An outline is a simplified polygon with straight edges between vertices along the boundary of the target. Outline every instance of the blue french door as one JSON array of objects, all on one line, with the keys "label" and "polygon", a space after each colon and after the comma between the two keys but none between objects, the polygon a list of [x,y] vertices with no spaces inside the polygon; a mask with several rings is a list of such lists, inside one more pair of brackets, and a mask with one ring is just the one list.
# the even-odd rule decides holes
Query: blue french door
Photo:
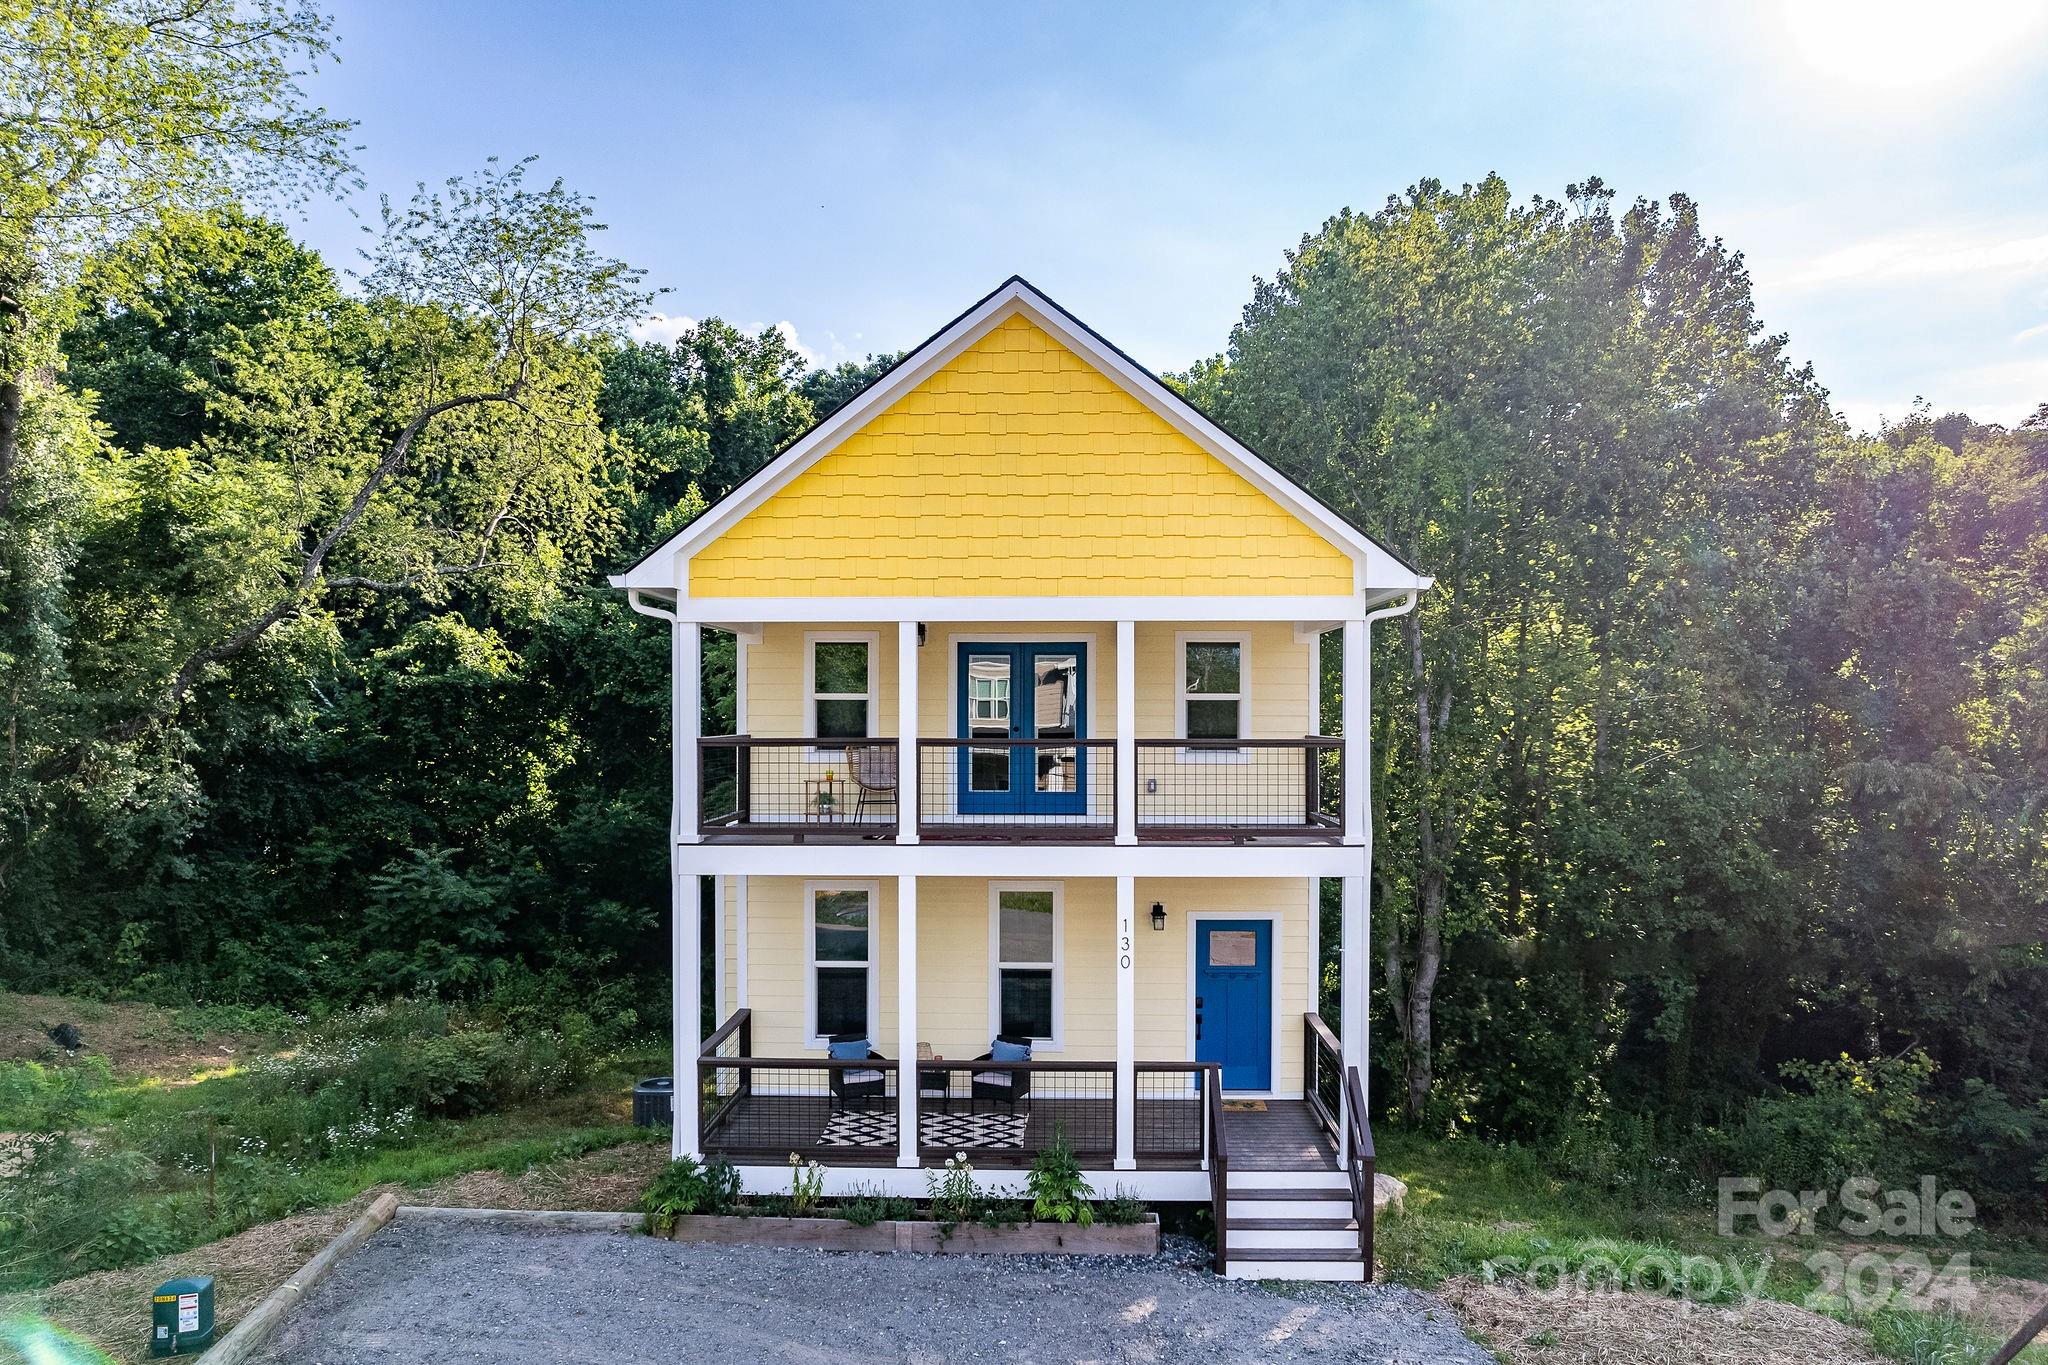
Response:
[{"label": "blue french door", "polygon": [[1085,815],[1088,753],[1080,746],[1010,744],[1015,740],[1078,740],[1086,737],[1086,658],[1079,644],[961,644],[958,648],[958,738],[988,741],[987,746],[961,745],[957,759],[958,810],[965,815]]},{"label": "blue french door", "polygon": [[1221,1063],[1222,1086],[1227,1090],[1270,1090],[1272,1077],[1272,924],[1265,920],[1230,921],[1196,920],[1195,1024],[1197,1061]]}]

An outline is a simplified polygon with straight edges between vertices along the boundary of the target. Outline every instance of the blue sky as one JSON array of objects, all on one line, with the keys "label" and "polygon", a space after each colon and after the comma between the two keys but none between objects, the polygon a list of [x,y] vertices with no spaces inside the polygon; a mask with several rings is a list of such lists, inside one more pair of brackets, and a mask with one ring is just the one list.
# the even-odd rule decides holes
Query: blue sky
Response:
[{"label": "blue sky", "polygon": [[[1702,203],[1707,230],[1747,253],[1766,323],[1816,366],[1840,408],[1862,424],[1903,414],[1915,396],[2011,423],[2048,398],[2048,6],[2020,0],[1760,0],[1703,5],[1373,4],[1309,7],[1232,4],[769,5],[340,0],[341,62],[313,80],[313,97],[359,121],[371,189],[393,192],[528,152],[598,201],[610,251],[647,268],[669,321],[715,314],[748,328],[785,324],[820,361],[913,345],[1007,275],[1021,272],[1154,369],[1176,369],[1222,348],[1257,276],[1278,270],[1286,249],[1342,206],[1372,208],[1424,175],[1459,184],[1498,170],[1521,197],[1599,173],[1626,198],[1684,190]],[[351,260],[358,226],[340,208],[317,206],[304,231],[332,260]]]}]

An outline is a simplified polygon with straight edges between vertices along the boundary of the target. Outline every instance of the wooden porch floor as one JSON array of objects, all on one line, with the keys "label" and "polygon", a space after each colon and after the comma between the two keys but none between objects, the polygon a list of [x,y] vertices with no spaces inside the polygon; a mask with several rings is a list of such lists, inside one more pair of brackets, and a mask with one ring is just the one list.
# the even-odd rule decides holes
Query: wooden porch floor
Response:
[{"label": "wooden porch floor", "polygon": [[1338,1169],[1337,1151],[1307,1102],[1296,1100],[1264,1100],[1265,1111],[1225,1108],[1225,1134],[1230,1167],[1238,1170],[1297,1171]]}]

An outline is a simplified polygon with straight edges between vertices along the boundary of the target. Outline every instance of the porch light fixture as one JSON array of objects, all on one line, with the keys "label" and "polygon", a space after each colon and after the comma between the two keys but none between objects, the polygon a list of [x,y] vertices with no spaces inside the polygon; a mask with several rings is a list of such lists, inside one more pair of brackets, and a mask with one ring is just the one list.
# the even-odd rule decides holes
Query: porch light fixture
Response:
[{"label": "porch light fixture", "polygon": [[1154,902],[1151,907],[1150,915],[1152,926],[1155,931],[1164,931],[1166,924],[1166,912],[1162,903]]}]

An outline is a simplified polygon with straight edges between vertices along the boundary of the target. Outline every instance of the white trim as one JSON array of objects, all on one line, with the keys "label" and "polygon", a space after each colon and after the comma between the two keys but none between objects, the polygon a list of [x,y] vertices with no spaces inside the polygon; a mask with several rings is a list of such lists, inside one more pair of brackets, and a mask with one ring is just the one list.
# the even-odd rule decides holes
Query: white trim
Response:
[{"label": "white trim", "polygon": [[1154,841],[1126,847],[1107,842],[1065,844],[1050,840],[981,845],[937,840],[904,846],[887,839],[819,843],[815,838],[804,843],[706,842],[688,846],[691,863],[702,871],[764,876],[875,877],[910,875],[938,877],[1040,877],[1055,862],[1062,877],[1276,878],[1354,875],[1358,869],[1358,848],[1337,844],[1187,844]]},{"label": "white trim", "polygon": [[749,877],[737,874],[734,878],[735,892],[735,936],[737,940],[736,963],[736,1008],[749,1008],[749,954],[748,901]]},{"label": "white trim", "polygon": [[[896,878],[896,933],[897,939],[898,1037],[893,1049],[898,1058],[913,1059],[918,1055],[917,1042],[920,1032],[919,1009],[918,935],[919,897],[918,879],[914,875]],[[910,1083],[908,1073],[899,1073],[897,1119],[898,1151],[895,1165],[901,1168],[917,1169],[920,1165],[919,1151],[921,1087]]]},{"label": "white trim", "polygon": [[725,930],[727,877],[723,874],[714,874],[713,958],[716,964],[713,981],[713,1017],[716,1024],[722,1024],[728,1016],[725,953],[727,944]]},{"label": "white trim", "polygon": [[1119,1170],[1136,1170],[1135,1145],[1136,1086],[1135,1077],[1135,1018],[1136,1014],[1135,955],[1138,936],[1134,877],[1124,876],[1116,878],[1112,950],[1115,956],[1116,1006],[1115,1041],[1115,1090],[1116,1098],[1113,1164]]},{"label": "white trim", "polygon": [[[804,738],[819,739],[816,710],[815,645],[822,643],[864,643],[867,647],[867,689],[864,698],[851,694],[829,694],[827,700],[864,700],[866,704],[866,738],[875,738],[877,717],[879,630],[863,631],[824,629],[805,631],[803,638],[803,678]],[[810,762],[832,761],[842,751],[822,747],[805,751]]]},{"label": "white trim", "polygon": [[868,934],[867,957],[864,964],[842,963],[827,964],[827,968],[864,965],[867,973],[867,1001],[870,1045],[874,1047],[876,1026],[879,1021],[879,961],[877,955],[880,925],[880,884],[877,880],[805,880],[803,915],[805,942],[804,1014],[802,1023],[805,1048],[823,1051],[829,1043],[825,1037],[814,1032],[817,1005],[816,974],[819,967],[816,957],[815,898],[821,892],[861,891],[868,895]]},{"label": "white trim", "polygon": [[[1138,1198],[1159,1203],[1208,1203],[1210,1196],[1209,1173],[1203,1169],[1151,1169],[1121,1170],[1094,1168],[1083,1171],[1083,1176],[1100,1194],[1121,1185],[1136,1192]],[[825,1197],[836,1198],[876,1188],[890,1196],[923,1199],[928,1194],[924,1170],[860,1165],[833,1165],[828,1158],[822,1161]],[[788,1194],[791,1185],[790,1168],[785,1164],[736,1166],[744,1192],[754,1194]],[[984,1168],[975,1172],[977,1182],[985,1192],[1006,1197],[1021,1196],[1027,1171]]]},{"label": "white trim", "polygon": [[[1266,595],[953,597],[863,596],[681,598],[676,605],[678,618],[731,630],[735,623],[823,623],[851,625],[912,618],[929,623],[1104,623],[1130,619],[1135,622],[1234,622],[1287,621],[1328,616],[1354,620],[1362,611],[1402,597],[1416,589],[1400,588],[1359,596],[1296,596]],[[1423,589],[1435,581],[1423,579]]]},{"label": "white trim", "polygon": [[735,647],[735,686],[734,731],[736,735],[748,734],[749,707],[748,702],[749,685],[748,654],[752,645],[758,642],[760,637],[758,631],[751,635],[744,631],[734,631]]},{"label": "white trim", "polygon": [[[1235,644],[1239,651],[1239,673],[1238,690],[1232,699],[1238,704],[1238,739],[1253,738],[1252,636],[1249,632],[1188,630],[1176,632],[1173,685],[1175,701],[1176,739],[1189,739],[1187,724],[1187,649],[1190,644]],[[1249,751],[1242,749],[1220,750],[1177,749],[1176,764],[1243,764],[1252,761]],[[1223,694],[1202,694],[1207,699],[1225,699]]]},{"label": "white trim", "polygon": [[1134,622],[1121,621],[1116,624],[1115,750],[1118,779],[1116,786],[1116,843],[1120,846],[1136,846],[1136,632]]},{"label": "white trim", "polygon": [[[1001,970],[1006,964],[1023,970],[1049,969],[1052,977],[1052,1036],[1032,1038],[1033,1052],[1063,1053],[1064,1049],[1064,993],[1065,885],[1063,881],[991,880],[988,885],[989,924],[989,1035],[992,1039],[1000,1033]],[[1050,963],[1021,962],[1005,964],[1001,955],[1000,934],[1000,895],[1006,891],[1031,892],[1051,892],[1053,899],[1053,957]]]},{"label": "white trim", "polygon": [[1294,1092],[1283,1092],[1277,1087],[1281,1076],[1283,997],[1279,968],[1282,957],[1282,939],[1284,912],[1276,910],[1204,910],[1186,912],[1186,964],[1185,995],[1187,1014],[1185,1030],[1186,1056],[1191,1062],[1197,1059],[1194,1017],[1196,993],[1197,934],[1196,927],[1201,921],[1270,921],[1269,952],[1273,956],[1268,969],[1271,1015],[1269,1042],[1269,1087],[1262,1090],[1231,1090],[1229,1094],[1249,1098],[1273,1098],[1300,1097]]},{"label": "white trim", "polygon": [[1027,282],[1014,277],[792,445],[762,473],[708,511],[626,573],[612,578],[613,587],[685,590],[689,558],[772,497],[841,442],[1011,316],[1023,316],[1097,369],[1180,433],[1249,482],[1354,561],[1353,582],[1361,589],[1374,585],[1419,586],[1416,576],[1383,548],[1315,500],[1149,374],[1082,327]]}]

